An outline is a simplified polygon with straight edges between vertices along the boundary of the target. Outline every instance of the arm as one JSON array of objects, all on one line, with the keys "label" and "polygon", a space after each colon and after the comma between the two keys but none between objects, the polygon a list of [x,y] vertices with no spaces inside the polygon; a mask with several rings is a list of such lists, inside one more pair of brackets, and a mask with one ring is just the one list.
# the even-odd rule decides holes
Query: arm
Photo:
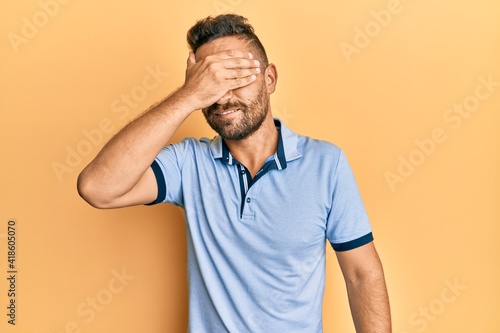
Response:
[{"label": "arm", "polygon": [[187,117],[196,110],[207,107],[215,103],[229,91],[245,86],[253,82],[259,65],[249,54],[238,51],[223,51],[208,56],[196,63],[194,53],[191,52],[187,61],[186,78],[184,85],[175,92],[125,127],[107,143],[95,158],[81,173],[78,178],[77,186],[79,194],[91,205],[98,208],[115,208],[148,203],[154,201],[157,195],[157,188],[155,176],[150,166],[154,159]]},{"label": "arm", "polygon": [[372,241],[370,243],[355,249],[343,252],[336,252],[337,257],[346,283],[350,307],[355,327],[357,333],[391,333],[391,320],[389,303],[383,270],[381,263]]}]

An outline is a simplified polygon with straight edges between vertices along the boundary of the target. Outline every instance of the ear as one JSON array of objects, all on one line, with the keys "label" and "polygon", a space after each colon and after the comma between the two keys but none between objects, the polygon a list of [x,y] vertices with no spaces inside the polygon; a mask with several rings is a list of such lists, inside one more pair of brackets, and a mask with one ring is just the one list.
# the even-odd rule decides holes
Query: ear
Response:
[{"label": "ear", "polygon": [[265,69],[264,73],[264,77],[267,90],[268,94],[272,94],[275,90],[277,82],[278,76],[277,70],[275,65],[273,64],[269,64],[267,68]]}]

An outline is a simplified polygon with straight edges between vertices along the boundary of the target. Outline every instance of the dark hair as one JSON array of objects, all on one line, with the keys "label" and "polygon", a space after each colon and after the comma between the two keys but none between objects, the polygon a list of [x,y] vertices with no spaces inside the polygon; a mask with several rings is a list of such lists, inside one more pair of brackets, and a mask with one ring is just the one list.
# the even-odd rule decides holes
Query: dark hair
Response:
[{"label": "dark hair", "polygon": [[224,14],[214,17],[210,16],[200,20],[187,32],[187,41],[193,52],[195,52],[201,46],[218,38],[230,36],[235,36],[250,41],[257,52],[260,59],[264,66],[267,67],[268,61],[265,49],[259,39],[254,32],[252,25],[250,25],[245,17],[234,14]]}]

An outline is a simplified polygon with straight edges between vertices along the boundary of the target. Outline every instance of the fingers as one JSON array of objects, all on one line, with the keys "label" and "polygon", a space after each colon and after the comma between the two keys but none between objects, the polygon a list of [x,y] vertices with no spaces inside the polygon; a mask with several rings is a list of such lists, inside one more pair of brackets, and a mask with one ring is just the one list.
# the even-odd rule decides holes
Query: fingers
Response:
[{"label": "fingers", "polygon": [[223,68],[222,75],[225,79],[229,86],[229,89],[232,90],[240,88],[248,85],[255,81],[257,77],[257,75],[261,73],[260,62],[257,60],[246,58],[228,58],[222,61]]},{"label": "fingers", "polygon": [[256,68],[241,69],[241,68],[226,71],[226,79],[234,79],[251,76],[252,75],[256,75],[260,73],[261,71],[262,70],[258,67],[254,67]]},{"label": "fingers", "polygon": [[203,60],[209,63],[221,63],[225,69],[230,69],[243,68],[241,69],[249,68],[253,68],[260,67],[260,62],[253,57],[252,53],[239,51],[240,50],[225,50],[209,55]]},{"label": "fingers", "polygon": [[244,52],[239,50],[235,50],[233,49],[231,50],[227,50],[216,53],[216,55],[223,59],[238,58],[242,58],[253,59],[253,54],[249,52]]},{"label": "fingers", "polygon": [[224,61],[225,73],[226,82],[228,82],[231,90],[237,89],[248,85],[252,83],[257,79],[257,75],[261,73],[260,62],[257,60],[246,58],[230,58]]},{"label": "fingers", "polygon": [[260,62],[257,60],[241,58],[233,58],[229,59],[223,60],[223,64],[226,69],[245,69],[260,68]]},{"label": "fingers", "polygon": [[206,107],[216,102],[229,91],[244,87],[256,81],[257,77],[261,72],[261,65],[259,61],[255,59],[251,53],[237,50],[226,50],[219,52],[210,54],[200,59],[196,59],[195,54],[190,52],[187,60],[186,79],[183,88],[187,96],[193,96],[193,108],[197,109]]},{"label": "fingers", "polygon": [[240,77],[230,80],[228,80],[230,88],[229,89],[229,90],[233,90],[244,87],[252,83],[256,80],[257,76],[254,74],[246,77]]},{"label": "fingers", "polygon": [[213,71],[213,73],[217,73],[216,76],[225,81],[224,85],[229,89],[236,89],[250,84],[256,80],[257,75],[261,73],[261,64],[258,60],[254,59],[252,53],[244,52],[237,50],[227,50],[209,55],[204,59],[202,61],[206,63]]}]

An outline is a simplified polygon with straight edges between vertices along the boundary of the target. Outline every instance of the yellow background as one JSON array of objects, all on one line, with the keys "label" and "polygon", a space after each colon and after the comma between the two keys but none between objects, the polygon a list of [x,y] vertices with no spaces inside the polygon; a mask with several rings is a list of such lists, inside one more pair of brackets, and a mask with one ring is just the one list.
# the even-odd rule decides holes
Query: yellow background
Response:
[{"label": "yellow background", "polygon": [[[93,209],[79,198],[75,188],[76,176],[115,132],[151,104],[182,84],[187,54],[185,33],[197,19],[226,10],[249,17],[279,72],[278,90],[272,98],[272,111],[297,132],[334,142],[345,150],[353,168],[374,229],[377,247],[385,265],[395,333],[433,332],[500,333],[499,299],[500,165],[500,6],[493,0],[458,1],[454,0],[314,1],[215,0],[130,2],[126,1],[67,0],[56,7],[53,0],[4,1],[0,6],[0,310],[0,331],[29,333],[94,332],[184,332],[187,321],[186,249],[182,210],[169,205],[102,211]],[[325,332],[354,332],[343,281],[333,252],[328,248],[324,322]],[[17,326],[7,325],[7,221],[17,220]],[[198,112],[186,121],[174,139],[214,135]],[[464,105],[473,110],[459,117],[449,108]],[[129,278],[121,287],[114,274],[122,272]],[[127,105],[122,100],[124,93],[136,97]],[[436,128],[441,142],[429,143]],[[147,73],[156,70],[160,73],[155,82]],[[417,167],[402,167],[410,158]],[[493,81],[488,90],[480,79]],[[97,299],[96,311],[90,306]]]}]

